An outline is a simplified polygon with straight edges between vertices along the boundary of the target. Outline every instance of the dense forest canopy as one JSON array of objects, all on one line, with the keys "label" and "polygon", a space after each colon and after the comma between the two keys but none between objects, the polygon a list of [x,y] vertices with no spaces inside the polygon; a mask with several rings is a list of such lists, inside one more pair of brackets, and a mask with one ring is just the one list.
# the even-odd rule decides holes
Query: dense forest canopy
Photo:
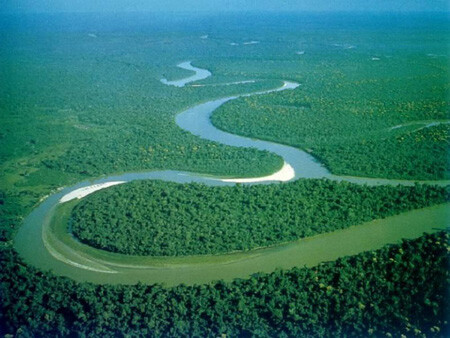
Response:
[{"label": "dense forest canopy", "polygon": [[[219,108],[211,118],[215,126],[232,133],[288,144],[308,151],[326,165],[334,174],[341,175],[426,180],[450,179],[450,169],[447,155],[450,144],[450,130],[447,71],[445,65],[446,59],[417,54],[407,48],[398,50],[393,57],[384,57],[373,61],[358,49],[345,51],[345,59],[337,56],[326,61],[312,61],[313,56],[302,55],[302,64],[312,67],[301,74],[305,77],[299,90],[238,99]],[[359,67],[357,73],[351,71],[355,64]]]},{"label": "dense forest canopy", "polygon": [[81,200],[73,209],[68,226],[79,240],[92,246],[114,252],[136,255],[171,256],[224,253],[239,250],[246,250],[273,245],[343,228],[406,211],[448,201],[448,193],[445,188],[422,185],[412,187],[392,186],[370,187],[326,180],[300,180],[287,184],[279,184],[244,186],[213,187],[195,183],[181,184],[159,181],[136,181],[97,192]]},{"label": "dense forest canopy", "polygon": [[96,285],[80,283],[37,270],[23,263],[12,250],[1,248],[0,292],[2,320],[5,324],[2,333],[42,336],[66,336],[70,334],[90,337],[137,336],[196,336],[215,337],[225,334],[229,336],[367,336],[416,336],[445,337],[448,333],[446,291],[448,287],[448,233],[436,233],[371,252],[326,263],[314,268],[295,268],[291,270],[256,275],[246,280],[239,280],[229,283],[219,281],[211,284],[191,286],[182,285],[168,289],[158,285]]},{"label": "dense forest canopy", "polygon": [[[213,121],[222,128],[286,143],[308,150],[335,173],[394,178],[439,179],[449,175],[444,150],[448,145],[448,31],[448,16],[398,15],[356,16],[343,14],[224,16],[191,21],[176,20],[170,27],[151,22],[145,17],[137,21],[129,19],[125,29],[112,17],[106,23],[97,16],[24,16],[10,26],[11,17],[0,17],[0,282],[0,333],[21,336],[107,336],[133,335],[248,336],[305,335],[448,336],[445,295],[448,284],[448,235],[437,234],[308,269],[298,268],[226,283],[167,288],[157,285],[112,286],[80,283],[38,270],[23,261],[13,247],[14,236],[22,221],[49,193],[80,181],[114,173],[144,170],[177,169],[215,175],[256,176],[269,174],[281,167],[282,160],[272,154],[251,149],[234,148],[203,140],[178,129],[173,118],[187,107],[216,98],[278,87],[282,78],[302,84],[294,91],[244,99],[224,105]],[[177,88],[161,85],[160,78],[177,79],[193,74],[174,66],[187,59],[215,75],[192,86]],[[407,205],[419,205],[424,202],[407,193]],[[432,188],[414,188],[420,198]],[[339,196],[327,191],[331,207]],[[329,187],[327,181],[306,184]],[[432,120],[443,123],[425,128]],[[230,86],[225,83],[255,80]],[[439,194],[428,201],[433,203],[440,199]],[[398,212],[399,206],[382,212]]]}]

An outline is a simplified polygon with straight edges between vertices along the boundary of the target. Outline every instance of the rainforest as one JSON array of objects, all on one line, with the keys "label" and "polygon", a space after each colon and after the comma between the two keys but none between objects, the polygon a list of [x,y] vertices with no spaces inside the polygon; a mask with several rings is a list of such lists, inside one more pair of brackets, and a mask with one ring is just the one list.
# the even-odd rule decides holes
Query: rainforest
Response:
[{"label": "rainforest", "polygon": [[161,15],[129,12],[121,13],[0,14],[0,334],[7,336],[153,336],[284,336],[448,336],[449,170],[449,18],[443,13],[293,13],[281,12]]},{"label": "rainforest", "polygon": [[194,183],[187,185],[154,181],[137,181],[103,190],[85,198],[74,207],[68,224],[75,236],[89,245],[110,251],[134,255],[173,256],[181,255],[214,254],[240,250],[247,250],[296,240],[300,238],[359,224],[374,219],[381,218],[412,209],[422,208],[433,204],[444,203],[449,199],[445,189],[431,186],[397,187],[383,186],[371,187],[321,180],[301,180],[285,186],[280,184],[224,187],[210,187]]}]

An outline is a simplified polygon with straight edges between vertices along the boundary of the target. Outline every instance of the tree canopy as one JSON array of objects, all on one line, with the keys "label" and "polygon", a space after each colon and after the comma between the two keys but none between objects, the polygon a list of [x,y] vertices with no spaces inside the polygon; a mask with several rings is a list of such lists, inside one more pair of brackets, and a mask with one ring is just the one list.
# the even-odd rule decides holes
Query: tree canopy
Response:
[{"label": "tree canopy", "polygon": [[215,187],[195,183],[183,184],[159,181],[137,181],[99,191],[82,199],[73,209],[68,227],[78,239],[92,246],[114,252],[137,255],[174,256],[223,253],[240,250],[246,250],[273,245],[343,228],[417,208],[445,202],[448,196],[447,189],[435,186],[417,185],[412,187],[396,186],[383,186],[371,187],[327,180],[300,180],[285,184]]}]

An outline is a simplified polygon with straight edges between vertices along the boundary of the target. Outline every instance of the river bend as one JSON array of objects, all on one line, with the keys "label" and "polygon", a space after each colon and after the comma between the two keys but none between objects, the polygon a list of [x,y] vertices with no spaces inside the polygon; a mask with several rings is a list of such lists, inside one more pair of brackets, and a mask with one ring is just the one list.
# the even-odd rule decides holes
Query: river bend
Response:
[{"label": "river bend", "polygon": [[[203,103],[188,109],[176,116],[177,126],[202,138],[232,146],[257,148],[275,153],[284,158],[284,165],[279,172],[265,177],[253,178],[222,178],[172,170],[129,173],[110,176],[92,181],[85,181],[63,189],[49,196],[26,217],[15,239],[15,248],[26,262],[44,270],[52,270],[55,274],[69,277],[79,281],[87,281],[97,283],[162,283],[168,285],[205,283],[220,279],[244,278],[256,272],[270,272],[277,268],[290,268],[296,266],[312,266],[324,261],[333,260],[339,257],[379,248],[386,244],[396,242],[403,238],[419,237],[424,231],[431,232],[448,227],[450,216],[448,204],[413,211],[387,218],[273,247],[245,252],[213,256],[161,257],[139,257],[111,253],[90,247],[75,240],[67,231],[64,224],[58,224],[59,212],[54,211],[70,204],[65,204],[101,189],[135,180],[156,179],[180,183],[196,182],[211,185],[229,185],[238,182],[252,184],[294,180],[301,178],[322,178],[370,185],[391,184],[413,185],[415,181],[408,181],[354,177],[344,177],[333,175],[311,155],[301,150],[285,145],[235,135],[217,129],[210,123],[210,116],[220,106],[239,97],[264,94],[271,92],[296,89],[300,84],[286,81],[281,87],[265,91],[228,97]],[[176,81],[160,80],[165,84],[181,87],[191,82],[203,79],[212,75],[209,71],[192,66],[190,62],[183,62],[178,67],[194,71],[195,75]],[[448,181],[428,182],[447,186]]]}]

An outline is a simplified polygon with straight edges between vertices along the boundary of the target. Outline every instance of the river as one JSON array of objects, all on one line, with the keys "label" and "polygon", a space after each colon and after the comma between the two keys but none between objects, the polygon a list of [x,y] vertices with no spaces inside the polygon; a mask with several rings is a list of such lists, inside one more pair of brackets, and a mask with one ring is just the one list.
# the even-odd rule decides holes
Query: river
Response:
[{"label": "river", "polygon": [[[115,254],[93,248],[78,242],[66,229],[66,221],[72,202],[102,188],[135,180],[156,179],[180,183],[196,182],[211,185],[228,185],[240,182],[254,184],[293,180],[303,178],[326,178],[334,180],[373,185],[390,184],[414,185],[415,181],[409,181],[353,177],[344,177],[333,175],[319,162],[307,152],[285,145],[243,137],[219,130],[210,123],[210,116],[220,106],[239,97],[264,94],[270,92],[296,89],[300,84],[285,81],[283,86],[270,90],[218,99],[194,106],[177,115],[175,121],[182,128],[199,137],[233,146],[244,147],[253,147],[280,155],[286,163],[280,172],[263,178],[229,178],[205,176],[199,174],[171,170],[128,173],[80,183],[63,189],[49,196],[26,217],[15,239],[15,248],[26,262],[44,270],[52,270],[55,274],[72,278],[78,281],[87,281],[95,283],[162,283],[168,285],[205,283],[220,279],[244,278],[258,272],[269,272],[279,268],[290,268],[296,266],[311,266],[340,257],[379,248],[387,244],[397,242],[402,238],[415,238],[425,232],[432,232],[448,227],[450,216],[448,204],[408,212],[403,214],[316,236],[289,243],[247,252],[210,256],[191,256],[174,258],[164,257],[144,257]],[[177,81],[162,81],[179,87],[212,75],[209,71],[192,66],[189,62],[183,62],[178,67],[195,71],[196,75]],[[448,185],[448,181],[421,182]]]}]

